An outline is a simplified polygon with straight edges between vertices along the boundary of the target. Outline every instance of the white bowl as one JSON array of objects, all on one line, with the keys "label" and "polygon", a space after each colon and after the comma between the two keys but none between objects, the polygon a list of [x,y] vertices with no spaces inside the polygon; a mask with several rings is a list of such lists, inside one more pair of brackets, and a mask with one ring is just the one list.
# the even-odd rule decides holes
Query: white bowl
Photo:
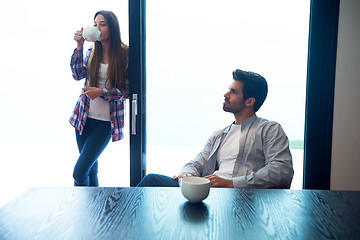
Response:
[{"label": "white bowl", "polygon": [[190,202],[193,203],[198,203],[202,201],[208,197],[210,189],[210,180],[200,177],[186,177],[180,179],[179,182],[183,196]]}]

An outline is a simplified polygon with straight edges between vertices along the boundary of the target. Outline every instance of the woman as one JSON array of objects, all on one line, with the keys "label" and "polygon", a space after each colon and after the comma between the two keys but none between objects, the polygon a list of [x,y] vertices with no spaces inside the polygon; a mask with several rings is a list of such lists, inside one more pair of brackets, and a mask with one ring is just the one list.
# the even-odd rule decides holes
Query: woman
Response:
[{"label": "woman", "polygon": [[83,57],[83,51],[84,39],[82,36],[83,29],[76,31],[73,39],[77,42],[77,46],[71,58],[71,64],[72,74],[75,80],[79,80],[85,78],[85,84],[81,94],[70,119],[71,125],[75,127],[76,139],[80,155],[75,166],[73,174],[75,186],[98,186],[98,163],[97,159],[105,148],[112,137],[112,141],[116,141],[123,138],[125,101],[128,96],[127,65],[128,47],[121,40],[119,24],[116,15],[110,11],[98,11],[94,17],[94,25],[101,33],[99,38]]}]

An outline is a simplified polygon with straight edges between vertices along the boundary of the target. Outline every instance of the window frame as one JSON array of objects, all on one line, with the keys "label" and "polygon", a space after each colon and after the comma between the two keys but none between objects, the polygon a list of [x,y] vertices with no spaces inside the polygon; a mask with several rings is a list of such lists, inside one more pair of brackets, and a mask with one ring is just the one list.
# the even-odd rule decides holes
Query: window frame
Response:
[{"label": "window frame", "polygon": [[[326,190],[330,189],[330,178],[334,98],[338,24],[340,0],[311,0],[310,7],[308,58],[306,90],[305,121],[304,136],[304,152],[303,189],[322,189]],[[146,11],[146,0],[129,0],[129,70],[130,102],[131,104],[133,94],[138,94],[136,124],[137,134],[130,137],[130,186],[135,186],[146,175],[146,19],[145,15]],[[133,114],[133,110],[130,106],[130,120]],[[132,120],[130,122],[130,134],[133,127]]]}]

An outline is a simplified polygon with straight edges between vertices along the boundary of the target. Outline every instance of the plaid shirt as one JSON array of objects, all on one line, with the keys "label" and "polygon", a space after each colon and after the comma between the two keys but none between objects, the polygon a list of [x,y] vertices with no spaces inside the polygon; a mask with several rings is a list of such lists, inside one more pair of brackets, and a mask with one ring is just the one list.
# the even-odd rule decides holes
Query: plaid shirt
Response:
[{"label": "plaid shirt", "polygon": [[[119,89],[115,88],[110,89],[102,88],[103,94],[102,98],[109,102],[110,116],[112,132],[112,141],[116,141],[120,140],[124,138],[124,134],[125,102],[128,97],[128,93],[122,93]],[[79,50],[75,49],[73,54],[71,58],[71,62],[70,64],[72,72],[72,75],[75,80],[80,80],[85,78],[85,82],[84,86],[87,86],[87,68],[88,62],[92,49],[89,49],[83,58],[83,50]],[[80,131],[80,135],[82,134],[86,121],[89,111],[90,102],[90,98],[85,95],[80,95],[75,107],[72,115],[70,119],[70,124]]]}]

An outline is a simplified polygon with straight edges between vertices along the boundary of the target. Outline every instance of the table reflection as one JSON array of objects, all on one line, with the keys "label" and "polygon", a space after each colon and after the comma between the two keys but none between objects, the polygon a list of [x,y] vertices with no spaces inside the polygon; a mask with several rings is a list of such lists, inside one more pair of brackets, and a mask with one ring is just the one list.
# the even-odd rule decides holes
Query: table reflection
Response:
[{"label": "table reflection", "polygon": [[181,215],[182,216],[184,220],[191,222],[202,222],[206,221],[209,217],[209,210],[207,204],[203,202],[199,203],[191,203],[187,201],[180,207]]}]

